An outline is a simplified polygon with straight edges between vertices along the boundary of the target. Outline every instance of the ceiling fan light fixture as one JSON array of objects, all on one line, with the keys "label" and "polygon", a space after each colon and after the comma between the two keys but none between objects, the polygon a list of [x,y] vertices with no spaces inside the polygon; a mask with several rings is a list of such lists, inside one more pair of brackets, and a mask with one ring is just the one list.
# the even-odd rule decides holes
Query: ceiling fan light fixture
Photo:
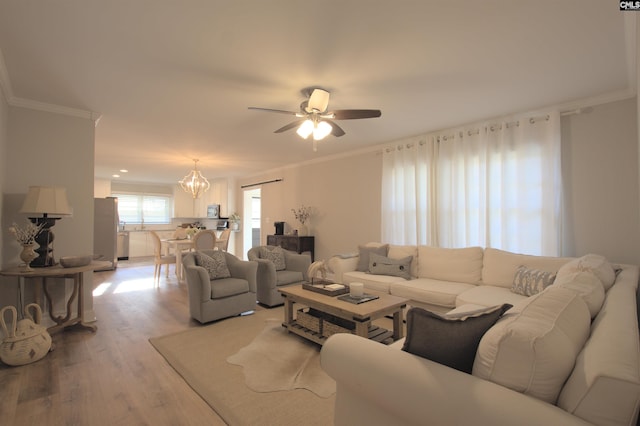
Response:
[{"label": "ceiling fan light fixture", "polygon": [[302,123],[296,131],[298,135],[304,139],[307,139],[311,134],[315,132],[314,127],[315,127],[313,121],[309,119],[307,119]]},{"label": "ceiling fan light fixture", "polygon": [[318,122],[313,131],[313,136],[314,140],[321,140],[323,139],[331,133],[332,129],[331,125],[328,123],[324,121],[319,121],[321,122]]},{"label": "ceiling fan light fixture", "polygon": [[194,159],[194,169],[181,180],[179,182],[181,186],[184,191],[191,194],[194,199],[196,199],[210,188],[210,184],[197,168],[198,159]]}]

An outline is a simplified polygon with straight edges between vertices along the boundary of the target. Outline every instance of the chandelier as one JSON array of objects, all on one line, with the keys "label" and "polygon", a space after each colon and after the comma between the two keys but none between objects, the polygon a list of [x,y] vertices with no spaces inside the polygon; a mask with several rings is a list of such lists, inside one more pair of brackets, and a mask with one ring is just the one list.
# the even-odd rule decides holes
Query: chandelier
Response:
[{"label": "chandelier", "polygon": [[191,194],[194,199],[199,198],[199,196],[205,192],[210,188],[210,184],[206,178],[197,169],[197,165],[198,159],[193,159],[194,163],[194,169],[188,174],[179,182],[181,186],[184,191]]}]

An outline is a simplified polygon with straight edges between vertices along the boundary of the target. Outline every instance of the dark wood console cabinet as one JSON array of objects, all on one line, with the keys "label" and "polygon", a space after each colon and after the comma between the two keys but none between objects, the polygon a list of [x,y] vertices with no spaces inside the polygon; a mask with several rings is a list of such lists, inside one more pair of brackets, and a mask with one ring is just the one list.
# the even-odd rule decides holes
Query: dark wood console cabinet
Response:
[{"label": "dark wood console cabinet", "polygon": [[267,235],[267,245],[282,247],[284,249],[297,252],[297,253],[310,252],[312,263],[314,260],[314,236],[279,235]]}]

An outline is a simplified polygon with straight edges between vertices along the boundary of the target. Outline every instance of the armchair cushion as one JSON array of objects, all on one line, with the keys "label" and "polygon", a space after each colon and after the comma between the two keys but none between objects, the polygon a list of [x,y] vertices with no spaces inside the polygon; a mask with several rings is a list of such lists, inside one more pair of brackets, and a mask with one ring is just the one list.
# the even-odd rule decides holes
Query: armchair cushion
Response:
[{"label": "armchair cushion", "polygon": [[274,265],[276,271],[286,270],[286,264],[285,257],[283,249],[279,247],[261,246],[260,249],[260,258],[270,260]]},{"label": "armchair cushion", "polygon": [[229,278],[231,275],[227,265],[224,254],[221,250],[219,253],[214,251],[207,254],[200,252],[196,252],[195,258],[196,260],[196,265],[204,267],[207,271],[211,280],[226,278]]},{"label": "armchair cushion", "polygon": [[298,271],[283,270],[281,271],[277,271],[276,276],[276,286],[282,286],[300,282],[304,281],[303,273]]},{"label": "armchair cushion", "polygon": [[236,295],[245,293],[249,292],[249,284],[247,280],[239,278],[233,278],[229,277],[231,278],[217,279],[211,286],[211,299],[218,299]]}]

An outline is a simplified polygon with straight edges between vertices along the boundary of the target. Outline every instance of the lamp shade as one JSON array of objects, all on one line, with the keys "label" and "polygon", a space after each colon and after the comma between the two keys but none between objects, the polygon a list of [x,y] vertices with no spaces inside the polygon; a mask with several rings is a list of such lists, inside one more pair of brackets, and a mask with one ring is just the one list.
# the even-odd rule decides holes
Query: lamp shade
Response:
[{"label": "lamp shade", "polygon": [[42,214],[60,216],[68,216],[72,214],[72,210],[69,205],[67,197],[66,188],[60,187],[34,186],[30,186],[24,203],[20,212],[31,214]]}]

